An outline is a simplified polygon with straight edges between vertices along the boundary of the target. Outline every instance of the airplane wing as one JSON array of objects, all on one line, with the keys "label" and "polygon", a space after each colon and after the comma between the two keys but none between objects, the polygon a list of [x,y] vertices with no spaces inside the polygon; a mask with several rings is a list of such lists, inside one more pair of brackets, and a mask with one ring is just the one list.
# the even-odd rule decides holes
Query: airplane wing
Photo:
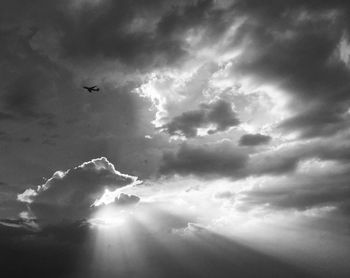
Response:
[{"label": "airplane wing", "polygon": [[99,87],[98,89],[96,85],[91,87],[83,86],[83,88],[88,90],[90,92],[95,91],[99,91]]}]

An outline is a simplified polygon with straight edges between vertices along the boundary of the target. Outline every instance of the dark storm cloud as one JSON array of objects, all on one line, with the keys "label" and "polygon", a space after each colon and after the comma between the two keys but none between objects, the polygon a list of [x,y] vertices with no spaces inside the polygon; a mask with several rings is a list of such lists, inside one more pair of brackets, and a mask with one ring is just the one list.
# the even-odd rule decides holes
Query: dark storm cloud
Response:
[{"label": "dark storm cloud", "polygon": [[[180,56],[183,52],[176,41],[164,41],[161,37],[153,36],[151,30],[144,30],[140,32],[128,32],[124,28],[131,24],[133,19],[137,19],[137,8],[134,7],[135,3],[128,3],[120,1],[115,1],[111,2],[104,2],[97,6],[83,6],[73,18],[68,16],[64,19],[67,21],[63,27],[64,36],[62,42],[63,55],[71,59],[84,59],[94,57],[101,55],[105,57],[118,59],[127,64],[134,64],[143,67],[153,62],[153,58],[156,54],[164,57],[165,61]],[[143,7],[146,14],[147,8]],[[67,27],[72,25],[76,28]]]},{"label": "dark storm cloud", "polygon": [[90,59],[96,63],[95,57],[99,60],[114,59],[132,67],[142,68],[157,65],[171,63],[185,55],[179,38],[172,38],[164,36],[157,28],[157,23],[161,18],[171,7],[171,3],[164,1],[153,1],[146,3],[142,1],[101,1],[94,3],[87,1],[64,1],[50,5],[39,2],[37,6],[28,7],[26,18],[31,18],[33,25],[37,27],[37,31],[33,39],[33,46],[38,50],[54,59],[61,58],[65,60],[85,63]]},{"label": "dark storm cloud", "polygon": [[198,136],[198,128],[211,128],[207,132],[207,134],[213,134],[219,132],[228,130],[230,127],[237,126],[240,122],[230,103],[224,100],[218,100],[214,102],[207,104],[201,104],[199,109],[185,112],[179,116],[175,117],[168,123],[162,127],[162,130],[172,135],[184,136],[188,138]]},{"label": "dark storm cloud", "polygon": [[211,146],[207,145],[195,146],[187,144],[183,144],[176,153],[164,153],[162,164],[160,170],[161,173],[166,175],[178,173],[184,175],[195,174],[195,175],[208,177],[228,176],[232,177],[241,175],[241,170],[245,167],[248,157],[245,153],[233,147],[228,143],[225,142]]},{"label": "dark storm cloud", "polygon": [[[45,184],[38,186],[37,189],[28,189],[18,196],[19,201],[29,203],[30,211],[36,218],[49,223],[60,221],[64,219],[73,221],[88,217],[91,212],[91,207],[95,200],[101,197],[106,189],[114,189],[135,183],[138,178],[123,174],[115,170],[114,165],[109,162],[106,158],[103,157],[98,159],[94,159],[79,166],[64,172],[57,171],[51,178],[47,180]],[[135,197],[124,195],[118,201],[122,202],[135,201]]]},{"label": "dark storm cloud", "polygon": [[255,77],[258,82],[266,82],[277,85],[291,97],[290,107],[296,114],[283,122],[281,126],[286,131],[299,131],[301,136],[310,137],[330,135],[344,128],[344,122],[349,121],[347,113],[350,102],[349,92],[350,86],[350,72],[348,66],[340,59],[339,46],[344,34],[349,34],[349,22],[346,16],[349,11],[349,5],[344,1],[331,2],[322,1],[318,2],[310,1],[271,1],[267,7],[262,1],[237,1],[236,8],[249,18],[239,29],[237,41],[247,40],[246,51],[239,59],[238,71],[242,74],[247,74]]},{"label": "dark storm cloud", "polygon": [[269,143],[271,139],[271,137],[266,135],[258,134],[246,134],[242,136],[239,141],[239,145],[244,146],[253,146],[265,144]]},{"label": "dark storm cloud", "polygon": [[200,1],[163,1],[158,0],[149,2],[139,1],[102,1],[95,5],[83,4],[72,13],[66,13],[59,24],[63,35],[60,41],[63,57],[75,60],[83,58],[104,57],[111,59],[116,59],[127,65],[140,69],[152,66],[177,65],[182,59],[187,57],[189,53],[185,50],[184,33],[198,27],[205,30],[210,40],[222,33],[228,28],[224,11],[214,10],[214,1],[210,0]]},{"label": "dark storm cloud", "polygon": [[[4,1],[2,6],[6,13],[3,17],[5,22],[13,28],[25,26],[32,31],[26,36],[31,40],[31,46],[40,53],[48,56],[53,60],[65,63],[67,61],[75,63],[80,62],[84,65],[109,60],[120,61],[132,70],[168,65],[175,65],[189,55],[185,49],[184,34],[189,31],[199,28],[205,30],[207,39],[211,40],[223,33],[228,28],[226,10],[215,9],[215,1],[174,1],[148,1],[148,2],[132,0],[133,1],[61,1],[48,4],[44,1],[38,1],[30,5],[25,5],[20,1]],[[15,22],[11,22],[11,16],[15,18]]]}]

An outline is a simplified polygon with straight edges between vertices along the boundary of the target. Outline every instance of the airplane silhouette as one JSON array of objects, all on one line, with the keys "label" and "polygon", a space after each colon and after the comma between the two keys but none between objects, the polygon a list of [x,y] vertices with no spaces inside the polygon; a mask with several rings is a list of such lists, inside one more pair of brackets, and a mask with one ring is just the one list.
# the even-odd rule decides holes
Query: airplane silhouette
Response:
[{"label": "airplane silhouette", "polygon": [[96,92],[100,90],[96,85],[91,87],[84,86],[83,88],[88,90],[90,93],[95,91]]}]

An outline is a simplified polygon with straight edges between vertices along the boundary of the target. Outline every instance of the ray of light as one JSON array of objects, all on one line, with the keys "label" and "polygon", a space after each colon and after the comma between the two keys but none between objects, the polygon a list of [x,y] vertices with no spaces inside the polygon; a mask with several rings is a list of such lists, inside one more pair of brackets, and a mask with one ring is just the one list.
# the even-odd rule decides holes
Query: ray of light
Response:
[{"label": "ray of light", "polygon": [[[142,195],[141,202],[134,206],[101,205],[90,221],[96,230],[94,253],[95,276],[103,277],[103,273],[118,274],[122,277],[138,276],[143,277],[162,277],[171,269],[179,275],[193,275],[188,277],[201,277],[212,269],[203,263],[212,260],[218,265],[225,267],[231,262],[221,254],[232,255],[237,264],[236,268],[244,268],[249,260],[266,260],[279,270],[281,263],[319,273],[318,264],[330,264],[341,267],[341,258],[350,254],[338,244],[347,237],[336,237],[325,234],[325,227],[315,226],[317,222],[322,223],[322,219],[333,211],[329,208],[303,211],[283,210],[275,210],[267,204],[244,210],[244,200],[239,197],[244,188],[255,186],[252,181],[232,192],[236,200],[218,200],[217,189],[226,190],[228,184],[222,183],[216,185],[216,189],[204,187],[200,184],[191,190],[183,186],[181,190],[167,190],[143,187],[138,192],[134,186],[131,190],[133,194]],[[330,259],[321,254],[326,245],[333,258]],[[247,253],[241,258],[235,248]],[[157,264],[169,264],[168,270],[164,267]],[[200,257],[194,259],[188,258],[195,255]],[[217,240],[223,244],[217,244]]]}]

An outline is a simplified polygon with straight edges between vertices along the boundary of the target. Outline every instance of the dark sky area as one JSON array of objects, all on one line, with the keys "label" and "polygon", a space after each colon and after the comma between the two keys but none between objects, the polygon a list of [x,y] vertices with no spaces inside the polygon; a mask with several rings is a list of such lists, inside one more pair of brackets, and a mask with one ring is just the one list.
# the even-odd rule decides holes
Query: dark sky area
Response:
[{"label": "dark sky area", "polygon": [[[259,0],[61,0],[1,0],[0,8],[0,272],[1,277],[329,277],[349,277],[350,237],[350,2],[342,0]],[[88,92],[83,86],[97,86],[99,91]]]}]

